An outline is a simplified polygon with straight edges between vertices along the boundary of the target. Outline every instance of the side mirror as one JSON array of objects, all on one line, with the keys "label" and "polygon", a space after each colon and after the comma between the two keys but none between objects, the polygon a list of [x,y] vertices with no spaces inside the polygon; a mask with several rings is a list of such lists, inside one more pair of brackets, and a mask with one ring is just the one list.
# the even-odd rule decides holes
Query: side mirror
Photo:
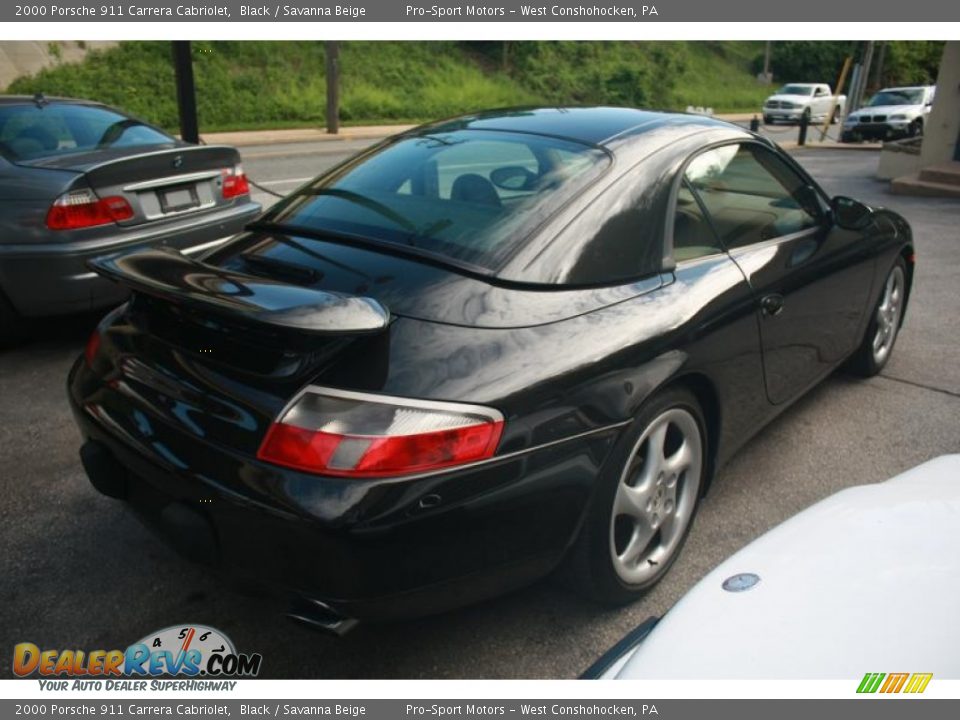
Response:
[{"label": "side mirror", "polygon": [[835,224],[842,228],[852,230],[862,230],[869,226],[872,221],[873,210],[865,204],[851,198],[843,196],[837,196],[830,201],[831,213]]},{"label": "side mirror", "polygon": [[538,176],[532,172],[521,166],[509,166],[495,169],[490,174],[490,181],[498,188],[510,191],[521,191],[534,189],[538,180]]}]

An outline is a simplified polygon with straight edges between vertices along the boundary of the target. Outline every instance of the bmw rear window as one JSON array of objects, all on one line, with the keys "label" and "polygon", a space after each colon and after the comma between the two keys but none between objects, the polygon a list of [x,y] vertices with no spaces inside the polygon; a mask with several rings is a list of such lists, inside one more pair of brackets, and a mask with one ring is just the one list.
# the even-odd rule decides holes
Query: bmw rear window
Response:
[{"label": "bmw rear window", "polygon": [[24,161],[108,148],[149,146],[176,142],[172,137],[139,121],[104,107],[52,102],[29,104],[0,104],[0,151],[14,161]]},{"label": "bmw rear window", "polygon": [[553,137],[495,131],[459,130],[402,137],[369,154],[348,162],[292,194],[264,217],[264,221],[313,231],[348,234],[429,254],[486,271],[495,271],[541,223],[566,204],[609,165],[608,155],[599,148]]}]

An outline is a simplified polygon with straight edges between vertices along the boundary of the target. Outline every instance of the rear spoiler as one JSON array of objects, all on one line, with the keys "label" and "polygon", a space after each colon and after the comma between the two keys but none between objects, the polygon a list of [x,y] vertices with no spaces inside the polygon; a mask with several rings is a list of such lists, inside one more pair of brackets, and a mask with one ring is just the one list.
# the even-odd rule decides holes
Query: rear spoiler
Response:
[{"label": "rear spoiler", "polygon": [[351,335],[381,332],[390,322],[390,312],[376,299],[304,287],[260,277],[226,270],[191,259],[171,247],[93,259],[87,263],[91,270],[136,292],[158,298],[170,303],[237,319],[317,335]]}]

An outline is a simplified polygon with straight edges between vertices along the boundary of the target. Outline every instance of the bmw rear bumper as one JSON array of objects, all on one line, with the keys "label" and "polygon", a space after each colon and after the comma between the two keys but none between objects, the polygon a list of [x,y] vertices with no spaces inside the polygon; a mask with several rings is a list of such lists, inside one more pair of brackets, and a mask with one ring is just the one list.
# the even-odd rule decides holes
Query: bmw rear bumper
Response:
[{"label": "bmw rear bumper", "polygon": [[119,228],[116,236],[89,241],[34,244],[0,244],[0,288],[21,316],[33,317],[81,312],[120,303],[126,294],[123,289],[91,272],[86,264],[89,259],[120,252],[128,252],[163,245],[175,248],[187,253],[199,253],[220,243],[237,233],[260,213],[261,205],[250,202],[147,229]]},{"label": "bmw rear bumper", "polygon": [[261,588],[290,601],[316,600],[343,616],[360,619],[390,619],[428,615],[496,596],[543,577],[556,567],[575,538],[601,466],[619,432],[613,427],[576,439],[555,443],[485,464],[402,481],[362,481],[311,476],[264,463],[152,422],[149,435],[139,436],[134,423],[106,413],[97,399],[112,391],[78,359],[70,374],[68,389],[74,415],[85,441],[81,454],[92,484],[103,494],[121,499],[151,528],[185,557],[211,566],[231,580]]}]

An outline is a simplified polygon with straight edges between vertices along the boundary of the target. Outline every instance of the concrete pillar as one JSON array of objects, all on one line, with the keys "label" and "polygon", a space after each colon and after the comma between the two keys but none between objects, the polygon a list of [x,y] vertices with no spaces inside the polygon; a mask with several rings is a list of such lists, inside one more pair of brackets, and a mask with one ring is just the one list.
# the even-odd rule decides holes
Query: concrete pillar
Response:
[{"label": "concrete pillar", "polygon": [[921,165],[926,167],[946,164],[954,160],[960,138],[960,41],[951,41],[946,43],[938,74],[936,95],[934,105],[927,119],[921,151]]}]

